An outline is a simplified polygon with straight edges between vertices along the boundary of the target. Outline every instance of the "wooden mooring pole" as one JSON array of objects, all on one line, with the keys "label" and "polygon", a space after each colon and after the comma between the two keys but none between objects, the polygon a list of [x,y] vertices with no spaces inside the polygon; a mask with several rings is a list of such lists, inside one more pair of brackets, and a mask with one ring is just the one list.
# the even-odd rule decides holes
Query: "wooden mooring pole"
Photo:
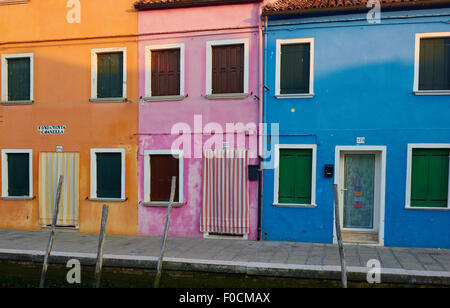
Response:
[{"label": "wooden mooring pole", "polygon": [[338,185],[334,183],[334,199],[335,219],[335,223],[336,233],[338,244],[340,257],[341,269],[341,276],[342,288],[347,288],[347,272],[345,258],[344,249],[342,241],[341,224],[340,219],[339,204],[339,200]]},{"label": "wooden mooring pole", "polygon": [[48,260],[53,246],[55,230],[59,211],[59,205],[61,192],[62,184],[64,177],[63,175],[60,175],[56,193],[55,203],[54,207],[53,216],[50,235],[46,250],[46,252],[42,269],[40,283],[39,287],[44,288],[47,269],[48,269]]},{"label": "wooden mooring pole", "polygon": [[175,194],[176,184],[176,176],[172,177],[171,190],[170,198],[168,207],[167,212],[165,228],[163,237],[161,245],[160,254],[158,260],[157,267],[157,271],[154,283],[154,288],[159,288],[159,284],[161,276],[162,266],[163,259],[165,250],[168,233],[170,222],[170,215],[173,202]]},{"label": "wooden mooring pole", "polygon": [[101,228],[99,236],[99,240],[97,256],[94,285],[95,288],[100,288],[103,260],[104,245],[106,226],[108,216],[109,206],[107,205],[103,205],[102,210]]}]

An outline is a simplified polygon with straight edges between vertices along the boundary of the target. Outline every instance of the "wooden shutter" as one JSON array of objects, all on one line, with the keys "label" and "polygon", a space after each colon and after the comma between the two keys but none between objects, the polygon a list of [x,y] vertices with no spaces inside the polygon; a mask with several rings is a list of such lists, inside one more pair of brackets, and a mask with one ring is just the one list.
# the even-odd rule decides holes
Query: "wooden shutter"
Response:
[{"label": "wooden shutter", "polygon": [[411,195],[411,207],[447,207],[448,195],[449,160],[449,149],[414,149],[412,159]]},{"label": "wooden shutter", "polygon": [[430,38],[420,40],[419,77],[419,90],[450,90],[450,38]]},{"label": "wooden shutter", "polygon": [[279,203],[307,204],[311,204],[312,166],[312,149],[303,149],[299,150],[295,149],[287,149],[285,150],[280,150],[279,182]]},{"label": "wooden shutter", "polygon": [[13,197],[18,197],[29,196],[30,191],[29,190],[30,179],[29,176],[29,153],[7,153],[8,165],[8,196]]},{"label": "wooden shutter", "polygon": [[121,177],[122,169],[122,160],[121,153],[96,153],[97,165],[97,198],[121,198],[122,176]]},{"label": "wooden shutter", "polygon": [[281,46],[281,56],[280,89],[280,94],[295,94],[310,93],[310,43],[304,43],[302,44],[290,44]]},{"label": "wooden shutter", "polygon": [[97,55],[98,68],[97,72],[98,76],[97,89],[97,98],[123,98],[123,52],[118,52],[116,53],[101,53]]},{"label": "wooden shutter", "polygon": [[180,95],[180,49],[170,49],[166,50],[151,51],[151,78],[152,96]]},{"label": "wooden shutter", "polygon": [[237,45],[215,46],[212,47],[212,94],[238,93],[244,93],[244,44],[239,44]]},{"label": "wooden shutter", "polygon": [[155,202],[168,202],[170,197],[171,189],[171,180],[173,175],[177,177],[175,197],[174,198],[175,201],[179,201],[179,189],[178,189],[180,181],[179,176],[179,160],[175,158],[171,155],[152,155],[150,158],[151,185],[150,194],[150,201]]},{"label": "wooden shutter", "polygon": [[7,60],[8,66],[8,101],[15,101],[30,100],[30,58],[15,58]]}]

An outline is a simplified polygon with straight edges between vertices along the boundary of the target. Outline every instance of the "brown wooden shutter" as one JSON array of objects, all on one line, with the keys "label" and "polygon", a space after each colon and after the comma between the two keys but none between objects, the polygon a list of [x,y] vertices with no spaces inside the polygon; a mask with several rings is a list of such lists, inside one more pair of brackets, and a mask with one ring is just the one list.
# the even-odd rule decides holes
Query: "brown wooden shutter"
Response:
[{"label": "brown wooden shutter", "polygon": [[157,96],[180,95],[180,49],[170,49],[166,50],[151,51],[151,78],[152,96]]},{"label": "brown wooden shutter", "polygon": [[171,155],[152,155],[150,158],[151,181],[150,200],[152,202],[168,202],[170,197],[171,187],[171,182],[172,176],[177,176],[176,187],[176,191],[174,199],[177,203],[179,200],[179,189],[178,189],[180,181],[179,176],[179,161]]},{"label": "brown wooden shutter", "polygon": [[237,93],[244,93],[244,44],[239,44],[237,45],[215,46],[212,47],[212,94]]}]

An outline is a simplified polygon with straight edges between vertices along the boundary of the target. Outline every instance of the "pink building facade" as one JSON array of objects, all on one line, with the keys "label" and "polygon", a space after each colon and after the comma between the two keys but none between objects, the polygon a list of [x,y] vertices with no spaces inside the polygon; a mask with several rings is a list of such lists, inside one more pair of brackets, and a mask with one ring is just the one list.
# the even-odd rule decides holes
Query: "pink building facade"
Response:
[{"label": "pink building facade", "polygon": [[[139,235],[158,236],[163,233],[167,208],[167,204],[163,201],[170,187],[167,177],[158,182],[159,173],[171,170],[178,175],[177,202],[172,211],[169,236],[186,237],[223,236],[225,232],[214,234],[201,231],[201,217],[205,214],[203,208],[206,190],[210,186],[205,176],[204,152],[211,149],[219,149],[223,153],[246,150],[249,165],[258,165],[257,155],[259,143],[258,126],[261,108],[262,57],[261,52],[262,37],[261,30],[261,1],[247,1],[243,4],[224,4],[228,1],[221,1],[221,5],[215,5],[175,8],[153,9],[151,5],[136,6],[139,11],[139,69],[140,91],[138,168],[139,186],[138,231]],[[255,241],[258,233],[258,181],[249,177],[246,167],[245,173],[241,175],[248,195],[248,232],[242,236]],[[175,163],[166,156],[170,154],[174,155]],[[162,185],[166,188],[159,190],[154,188]],[[227,186],[228,192],[234,191]]]}]

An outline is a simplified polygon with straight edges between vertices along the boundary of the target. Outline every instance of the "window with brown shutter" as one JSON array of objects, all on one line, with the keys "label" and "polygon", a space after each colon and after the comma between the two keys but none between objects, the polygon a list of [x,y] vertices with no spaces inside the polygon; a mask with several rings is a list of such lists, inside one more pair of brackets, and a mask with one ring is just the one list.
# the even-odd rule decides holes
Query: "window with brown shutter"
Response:
[{"label": "window with brown shutter", "polygon": [[212,46],[212,94],[240,93],[244,93],[244,44],[239,44],[235,45]]},{"label": "window with brown shutter", "polygon": [[177,176],[176,186],[176,190],[174,200],[175,202],[179,202],[179,185],[180,181],[179,176],[179,160],[172,155],[150,155],[150,202],[168,202],[170,198],[171,188],[171,184],[172,176]]},{"label": "window with brown shutter", "polygon": [[151,53],[151,92],[152,96],[159,96],[180,95],[180,49],[168,49],[164,50],[153,50]]}]

